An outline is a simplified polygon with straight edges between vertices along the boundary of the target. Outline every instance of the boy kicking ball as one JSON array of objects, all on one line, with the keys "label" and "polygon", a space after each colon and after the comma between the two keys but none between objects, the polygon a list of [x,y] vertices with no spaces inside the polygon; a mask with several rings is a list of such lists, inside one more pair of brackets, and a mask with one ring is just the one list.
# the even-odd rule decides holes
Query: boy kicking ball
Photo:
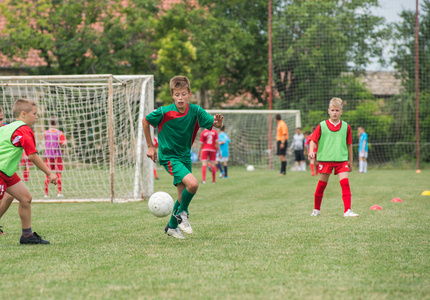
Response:
[{"label": "boy kicking ball", "polygon": [[173,178],[173,183],[177,188],[178,198],[174,206],[171,218],[165,229],[166,234],[175,238],[184,239],[181,230],[187,234],[192,234],[193,230],[189,222],[188,206],[196,193],[199,185],[197,180],[192,174],[190,150],[199,127],[203,127],[210,130],[214,126],[221,129],[223,122],[223,116],[219,115],[212,116],[199,106],[189,103],[191,96],[190,82],[186,76],[174,76],[170,82],[170,90],[174,103],[168,106],[158,108],[157,110],[147,115],[142,122],[145,137],[148,147],[146,155],[156,163],[157,157],[157,153],[153,144],[149,126],[158,127],[159,151],[159,162]]},{"label": "boy kicking ball", "polygon": [[314,209],[311,216],[320,216],[321,205],[323,194],[330,176],[334,168],[335,175],[338,175],[342,191],[342,197],[344,204],[344,217],[358,217],[358,215],[351,210],[351,195],[348,176],[349,172],[352,171],[353,156],[352,149],[352,138],[350,126],[346,122],[339,120],[342,113],[342,100],[339,98],[332,98],[329,104],[328,112],[330,119],[321,122],[310,137],[311,139],[308,157],[310,161],[315,158],[314,148],[318,143],[318,149],[317,153],[318,159],[318,163],[319,181],[316,190],[314,200]]}]

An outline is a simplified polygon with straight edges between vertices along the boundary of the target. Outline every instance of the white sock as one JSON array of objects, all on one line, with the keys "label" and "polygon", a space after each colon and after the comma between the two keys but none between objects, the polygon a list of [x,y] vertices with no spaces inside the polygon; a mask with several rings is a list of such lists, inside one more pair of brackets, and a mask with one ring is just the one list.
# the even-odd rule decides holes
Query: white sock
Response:
[{"label": "white sock", "polygon": [[301,164],[301,171],[306,171],[306,164],[307,163],[303,162]]},{"label": "white sock", "polygon": [[363,165],[363,172],[366,173],[367,173],[367,161],[365,161]]},{"label": "white sock", "polygon": [[363,173],[364,163],[363,161],[359,161],[359,172],[362,173]]}]

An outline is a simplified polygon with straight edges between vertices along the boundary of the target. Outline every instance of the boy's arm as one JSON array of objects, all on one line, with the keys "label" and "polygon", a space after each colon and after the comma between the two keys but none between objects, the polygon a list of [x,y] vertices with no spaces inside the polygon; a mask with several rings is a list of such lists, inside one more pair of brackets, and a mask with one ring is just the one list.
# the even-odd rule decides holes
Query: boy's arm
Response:
[{"label": "boy's arm", "polygon": [[353,149],[352,144],[348,144],[347,146],[348,152],[348,158],[349,156],[348,165],[350,173],[352,171],[353,157]]},{"label": "boy's arm", "polygon": [[28,155],[29,158],[33,163],[35,165],[48,176],[50,183],[52,183],[55,185],[57,184],[58,180],[57,176],[49,169],[37,153],[33,153],[33,154]]},{"label": "boy's arm", "polygon": [[144,135],[147,143],[148,149],[146,154],[147,156],[148,157],[155,162],[156,162],[157,158],[157,153],[152,141],[149,124],[146,120],[147,119],[143,119],[142,122]]},{"label": "boy's arm", "polygon": [[200,142],[199,145],[198,153],[197,154],[197,158],[200,158],[201,152],[203,145],[204,144]]}]

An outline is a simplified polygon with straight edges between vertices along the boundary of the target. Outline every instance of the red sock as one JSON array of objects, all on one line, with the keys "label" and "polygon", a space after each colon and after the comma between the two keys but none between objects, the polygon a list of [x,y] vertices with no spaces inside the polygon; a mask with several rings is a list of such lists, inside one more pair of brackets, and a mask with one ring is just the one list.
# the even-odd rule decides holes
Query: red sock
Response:
[{"label": "red sock", "polygon": [[341,180],[340,183],[342,190],[342,197],[344,204],[344,212],[351,208],[351,195],[349,183],[349,179],[347,178],[345,178]]},{"label": "red sock", "polygon": [[212,182],[215,182],[216,174],[216,168],[214,167],[213,166],[211,170],[212,174]]},{"label": "red sock", "polygon": [[49,180],[48,176],[46,176],[45,183],[45,195],[48,195],[48,192]]},{"label": "red sock", "polygon": [[155,167],[154,168],[154,178],[158,178],[158,177]]},{"label": "red sock", "polygon": [[61,194],[62,190],[62,184],[61,177],[61,173],[56,173],[58,178],[57,189],[58,189],[58,193]]},{"label": "red sock", "polygon": [[319,179],[315,194],[314,199],[314,209],[320,210],[321,206],[322,199],[323,197],[324,191],[327,185],[327,182],[324,182],[320,180]]},{"label": "red sock", "polygon": [[206,166],[202,166],[202,181],[207,181],[205,180],[206,176]]},{"label": "red sock", "polygon": [[24,168],[23,173],[23,175],[24,181],[28,181],[29,177],[29,170],[28,168]]},{"label": "red sock", "polygon": [[314,168],[314,164],[312,163],[310,163],[310,168],[312,177],[314,174],[315,176]]}]

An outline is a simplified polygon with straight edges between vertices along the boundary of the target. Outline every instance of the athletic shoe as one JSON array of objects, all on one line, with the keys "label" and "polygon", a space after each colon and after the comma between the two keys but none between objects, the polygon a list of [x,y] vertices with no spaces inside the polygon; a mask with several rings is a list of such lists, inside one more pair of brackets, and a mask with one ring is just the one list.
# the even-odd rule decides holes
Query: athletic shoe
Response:
[{"label": "athletic shoe", "polygon": [[224,176],[225,179],[229,178],[227,177],[229,176]]},{"label": "athletic shoe", "polygon": [[164,230],[166,234],[172,237],[180,239],[185,239],[185,238],[182,234],[179,228],[174,228],[176,229],[170,228],[169,224],[168,222]]},{"label": "athletic shoe", "polygon": [[21,236],[20,240],[20,244],[50,244],[50,242],[42,239],[36,232],[32,232],[34,233],[32,234],[27,237]]},{"label": "athletic shoe", "polygon": [[1,228],[3,226],[0,226],[0,236],[1,235],[5,234],[4,233],[4,232]]},{"label": "athletic shoe", "polygon": [[178,225],[181,230],[185,233],[188,234],[192,234],[193,232],[192,228],[189,222],[189,216],[187,212],[186,211],[182,211],[179,215],[175,215],[178,221]]},{"label": "athletic shoe", "polygon": [[205,184],[207,182],[203,181],[202,180],[202,184]]},{"label": "athletic shoe", "polygon": [[355,213],[350,209],[349,209],[344,213],[344,217],[358,217],[359,215]]},{"label": "athletic shoe", "polygon": [[65,197],[60,193],[59,194],[58,192],[57,197]]},{"label": "athletic shoe", "polygon": [[320,215],[320,210],[314,209],[310,216],[316,217]]},{"label": "athletic shoe", "polygon": [[224,173],[221,173],[219,176],[219,178],[223,178],[224,177]]},{"label": "athletic shoe", "polygon": [[48,198],[49,196],[48,195],[44,195],[44,198]]}]

